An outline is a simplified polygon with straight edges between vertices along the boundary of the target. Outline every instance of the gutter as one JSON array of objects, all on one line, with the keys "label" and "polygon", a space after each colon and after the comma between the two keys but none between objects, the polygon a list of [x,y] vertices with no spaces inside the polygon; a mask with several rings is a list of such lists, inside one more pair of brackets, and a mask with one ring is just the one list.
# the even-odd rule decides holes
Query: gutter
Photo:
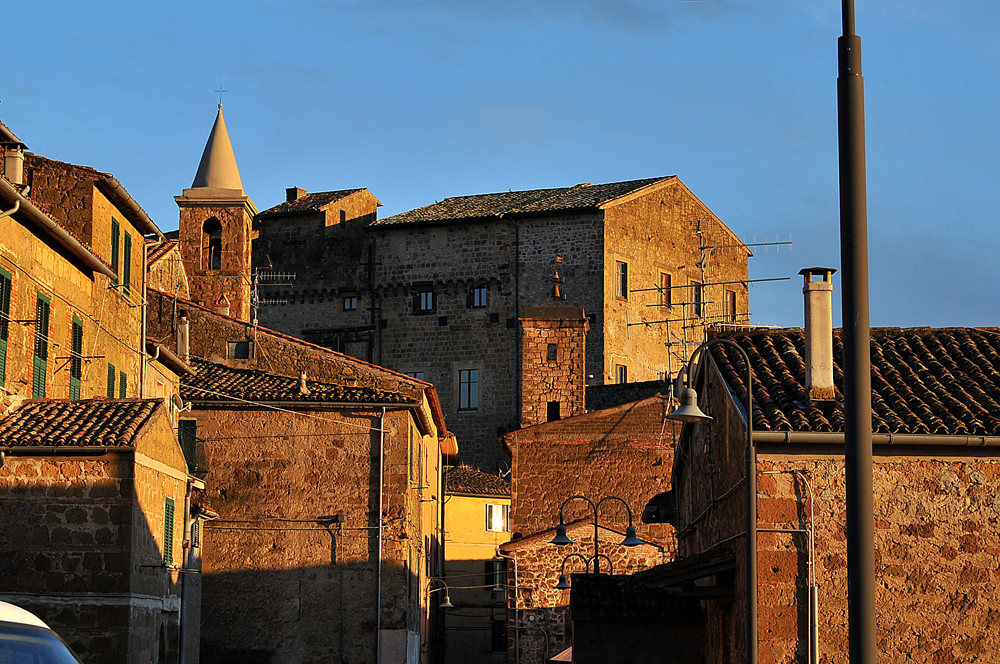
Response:
[{"label": "gutter", "polygon": [[[871,442],[875,445],[900,446],[908,445],[917,446],[991,447],[1000,447],[1000,436],[948,435],[920,434],[873,434]],[[753,431],[753,439],[755,443],[772,444],[815,444],[844,445],[845,435],[841,432],[769,432]]]},{"label": "gutter", "polygon": [[185,373],[189,375],[196,375],[196,371],[168,348],[162,344],[150,341],[146,341],[145,347],[150,360],[159,362],[174,370],[179,374]]},{"label": "gutter", "polygon": [[186,403],[190,403],[196,406],[225,406],[230,407],[242,405],[251,407],[256,406],[279,406],[285,408],[309,408],[313,409],[342,408],[356,408],[415,409],[419,408],[419,404],[384,403],[380,402],[346,402],[284,401],[264,401],[260,400],[250,401],[239,401],[235,402],[230,399],[222,400],[185,400]]},{"label": "gutter", "polygon": [[78,446],[68,445],[20,446],[0,446],[0,454],[12,456],[29,456],[48,455],[52,456],[65,455],[72,456],[103,455],[114,452],[135,452],[131,446]]},{"label": "gutter", "polygon": [[5,178],[0,178],[0,192],[10,197],[30,219],[41,226],[54,239],[78,258],[89,268],[110,278],[114,279],[118,276],[93,253],[26,198],[11,184]]},{"label": "gutter", "polygon": [[147,214],[125,189],[117,179],[111,176],[95,181],[96,186],[106,195],[112,196],[126,208],[132,215],[132,220],[136,225],[146,227],[142,229],[147,233],[155,234],[161,242],[166,240],[165,236]]}]

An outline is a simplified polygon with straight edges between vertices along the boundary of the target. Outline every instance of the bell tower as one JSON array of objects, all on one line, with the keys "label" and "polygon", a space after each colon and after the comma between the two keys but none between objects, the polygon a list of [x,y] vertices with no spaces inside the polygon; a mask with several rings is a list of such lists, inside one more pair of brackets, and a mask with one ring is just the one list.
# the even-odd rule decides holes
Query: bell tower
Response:
[{"label": "bell tower", "polygon": [[257,212],[256,206],[244,191],[220,104],[217,115],[192,185],[174,198],[180,209],[179,230],[180,250],[189,281],[191,298],[194,302],[245,321],[250,319],[252,221]]}]

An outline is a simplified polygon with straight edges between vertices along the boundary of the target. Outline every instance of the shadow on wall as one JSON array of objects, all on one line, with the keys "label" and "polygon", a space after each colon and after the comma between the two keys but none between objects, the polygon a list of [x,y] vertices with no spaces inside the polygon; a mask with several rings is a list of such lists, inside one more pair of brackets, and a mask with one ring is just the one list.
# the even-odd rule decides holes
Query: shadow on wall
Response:
[{"label": "shadow on wall", "polygon": [[[83,661],[109,663],[132,661],[153,662],[176,661],[179,651],[180,585],[164,566],[163,552],[156,540],[162,540],[163,517],[144,514],[135,505],[130,462],[120,455],[100,457],[8,457],[0,471],[0,597],[37,614],[66,640]],[[183,495],[179,495],[175,521],[175,558],[179,561]],[[150,521],[158,521],[159,535],[154,537]]]}]

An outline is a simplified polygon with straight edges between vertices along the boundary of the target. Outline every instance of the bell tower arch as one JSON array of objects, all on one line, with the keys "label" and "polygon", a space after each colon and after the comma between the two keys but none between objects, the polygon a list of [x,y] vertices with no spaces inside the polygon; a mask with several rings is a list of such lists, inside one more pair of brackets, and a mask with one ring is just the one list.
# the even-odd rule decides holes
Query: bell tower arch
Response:
[{"label": "bell tower arch", "polygon": [[250,310],[252,221],[257,212],[256,206],[244,191],[220,104],[217,116],[206,145],[192,186],[174,198],[180,210],[179,235],[181,254],[189,281],[191,298],[194,302],[221,312],[228,309],[228,314],[246,322],[250,317]]}]

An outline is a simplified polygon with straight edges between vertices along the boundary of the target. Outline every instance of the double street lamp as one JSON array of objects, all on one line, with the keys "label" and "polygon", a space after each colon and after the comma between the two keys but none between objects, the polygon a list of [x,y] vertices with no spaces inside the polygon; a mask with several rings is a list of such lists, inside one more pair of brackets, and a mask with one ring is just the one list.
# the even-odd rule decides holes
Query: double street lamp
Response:
[{"label": "double street lamp", "polygon": [[560,580],[556,587],[562,589],[569,588],[564,572],[566,561],[572,557],[579,557],[585,561],[588,572],[592,561],[594,574],[600,574],[600,559],[604,557],[613,573],[610,557],[600,552],[599,535],[599,508],[607,501],[611,500],[620,502],[625,508],[628,516],[628,523],[625,536],[620,546],[633,547],[644,543],[636,535],[631,508],[625,500],[617,496],[606,496],[595,503],[590,499],[582,495],[577,494],[569,497],[562,504],[559,511],[559,523],[556,529],[556,535],[549,543],[561,546],[570,544],[574,541],[568,537],[564,516],[565,506],[573,500],[582,500],[589,504],[593,513],[593,546],[594,554],[589,557],[579,554],[570,554],[563,559]]}]

